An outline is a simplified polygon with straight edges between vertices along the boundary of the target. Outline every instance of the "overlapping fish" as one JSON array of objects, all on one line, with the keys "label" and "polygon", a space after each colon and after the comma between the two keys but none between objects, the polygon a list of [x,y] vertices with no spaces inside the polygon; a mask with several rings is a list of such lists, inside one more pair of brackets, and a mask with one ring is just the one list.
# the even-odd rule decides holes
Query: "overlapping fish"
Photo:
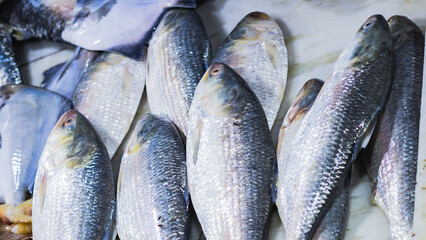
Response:
[{"label": "overlapping fish", "polygon": [[391,84],[391,74],[394,61],[393,46],[389,28],[384,18],[380,15],[374,15],[367,19],[357,33],[351,46],[343,52],[336,62],[333,72],[325,83],[312,106],[300,123],[298,133],[291,143],[293,149],[285,161],[285,165],[278,168],[280,182],[278,190],[278,198],[281,204],[280,214],[285,230],[286,239],[308,239],[313,237],[321,221],[328,211],[344,182],[354,160],[360,148],[366,146],[378,113],[383,106]]},{"label": "overlapping fish", "polygon": [[150,43],[148,50],[147,96],[150,109],[152,113],[167,116],[174,122],[183,133],[186,133],[186,128],[188,113],[195,89],[202,76],[207,68],[210,55],[210,44],[201,19],[195,10],[191,9],[172,9],[167,11],[159,25]]},{"label": "overlapping fish", "polygon": [[43,73],[44,79],[41,85],[45,88],[54,92],[56,92],[70,99],[72,95],[83,74],[84,74],[92,62],[99,56],[100,52],[89,51],[81,48],[77,48],[72,58],[66,62],[58,64],[47,70]]},{"label": "overlapping fish", "polygon": [[12,46],[11,38],[4,27],[0,23],[0,86],[7,84],[21,84],[22,82],[18,64],[16,63],[15,56]]},{"label": "overlapping fish", "polygon": [[117,197],[117,229],[120,239],[189,239],[190,227],[190,219],[188,209],[188,204],[185,147],[175,126],[167,119],[150,114],[146,114],[139,120],[124,154],[121,163]]},{"label": "overlapping fish", "polygon": [[[314,102],[320,90],[323,85],[323,81],[316,79],[312,79],[306,82],[296,97],[285,118],[281,128],[277,154],[278,156],[278,168],[283,169],[288,168],[288,171],[298,172],[298,169],[291,169],[292,166],[286,165],[287,158],[290,156],[293,149],[292,143],[294,138],[297,137],[301,121],[305,116]],[[322,239],[326,240],[339,239],[343,239],[344,235],[348,210],[349,190],[350,179],[349,175],[342,189],[341,189],[326,215],[322,220],[313,238],[313,239],[318,240]],[[284,216],[283,207],[285,205],[280,197],[277,200],[278,211]],[[292,185],[297,183],[289,182],[283,182],[283,174],[279,174],[278,184]]]},{"label": "overlapping fish", "polygon": [[[116,0],[88,1],[82,2],[83,7],[77,7],[80,11],[76,13],[74,17],[67,25],[62,35],[63,39],[71,43],[89,50],[97,50],[117,52],[125,55],[134,59],[141,59],[144,55],[144,48],[151,38],[153,29],[158,24],[166,9],[179,7],[184,8],[196,8],[195,0]],[[84,2],[88,2],[89,7],[84,6]]]},{"label": "overlapping fish", "polygon": [[197,87],[190,110],[187,140],[187,162],[188,184],[193,205],[205,235],[207,239],[264,239],[268,233],[266,226],[269,219],[273,201],[274,166],[276,159],[276,155],[267,120],[259,100],[249,86],[238,74],[225,64],[215,62],[207,71]]},{"label": "overlapping fish", "polygon": [[105,147],[87,119],[81,114],[75,110],[70,110],[63,115],[49,135],[39,163],[34,190],[32,214],[33,220],[33,239],[111,239],[110,232],[115,203],[114,196],[114,183],[111,166],[111,162]]},{"label": "overlapping fish", "polygon": [[372,181],[373,193],[372,197],[377,205],[383,209],[388,218],[390,226],[390,239],[412,239],[412,228],[413,222],[417,167],[421,99],[423,72],[424,50],[424,37],[422,32],[408,17],[398,16],[393,16],[388,21],[392,34],[395,51],[395,71],[391,91],[368,150],[363,156],[367,161],[367,171]]},{"label": "overlapping fish", "polygon": [[102,53],[89,67],[82,77],[72,96],[74,108],[87,117],[101,138],[107,149],[111,158],[114,154],[121,143],[131,124],[135,115],[141,99],[145,83],[146,73],[146,61],[136,61],[118,54],[110,53]]},{"label": "overlapping fish", "polygon": [[39,88],[20,85],[5,85],[0,88],[0,166],[0,202],[17,205],[26,199],[32,191],[35,177],[37,169],[37,165],[48,135],[61,115],[70,108],[70,102],[66,99],[58,94]]},{"label": "overlapping fish", "polygon": [[273,19],[265,13],[259,12],[252,12],[241,20],[229,35],[216,54],[212,62],[221,62],[226,64],[233,68],[249,85],[258,97],[263,107],[268,120],[269,127],[271,129],[279,110],[284,95],[287,77],[288,64],[286,47],[281,29]]}]

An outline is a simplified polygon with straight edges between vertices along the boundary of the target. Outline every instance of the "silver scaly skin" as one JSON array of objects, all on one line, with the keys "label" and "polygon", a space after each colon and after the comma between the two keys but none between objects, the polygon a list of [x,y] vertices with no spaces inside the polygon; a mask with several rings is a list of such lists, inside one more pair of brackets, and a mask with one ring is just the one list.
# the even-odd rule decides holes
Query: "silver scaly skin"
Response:
[{"label": "silver scaly skin", "polygon": [[148,50],[147,95],[148,103],[152,113],[168,116],[173,122],[185,134],[189,108],[197,85],[206,70],[210,56],[210,46],[209,41],[200,17],[194,9],[170,9],[163,17],[150,43]]},{"label": "silver scaly skin", "polygon": [[62,96],[44,89],[22,85],[5,85],[0,87],[0,183],[0,202],[17,205],[29,198],[32,192],[39,159],[44,147],[47,137],[61,115],[71,107],[71,103]]},{"label": "silver scaly skin", "polygon": [[12,43],[11,38],[4,27],[0,23],[0,86],[8,84],[21,84],[22,82],[20,71],[15,59],[15,54],[12,47]]},{"label": "silver scaly skin", "polygon": [[[277,152],[278,158],[278,166],[279,168],[285,164],[286,158],[290,155],[293,148],[291,145],[293,138],[297,136],[301,120],[303,119],[315,100],[324,82],[318,79],[311,79],[305,83],[293,102],[287,113],[280,131],[280,135]],[[324,240],[343,239],[345,231],[348,209],[350,177],[348,177],[343,188],[338,195],[326,215],[323,219],[314,236],[313,239],[318,240],[322,239]],[[279,209],[283,207],[281,201],[277,201],[277,206]],[[281,184],[294,184],[290,182],[284,182]],[[278,179],[278,189],[279,187],[280,179]],[[278,176],[282,179],[283,175],[282,174]],[[297,172],[297,168],[292,170]]]},{"label": "silver scaly skin", "polygon": [[284,227],[287,239],[311,239],[315,233],[318,226],[332,204],[337,195],[338,191],[344,183],[353,162],[360,148],[365,146],[379,110],[382,108],[391,85],[391,75],[394,58],[393,46],[389,28],[384,18],[380,15],[374,15],[369,18],[358,31],[351,46],[343,52],[335,64],[333,72],[325,83],[309,111],[300,123],[298,134],[292,141],[293,150],[284,163],[278,167],[280,182],[277,199],[281,206],[279,211]]},{"label": "silver scaly skin", "polygon": [[263,107],[268,120],[269,128],[271,129],[277,115],[284,96],[287,78],[288,63],[287,56],[287,51],[281,29],[273,19],[265,13],[259,12],[252,12],[242,19],[233,30],[219,49],[212,61],[225,63],[235,70],[249,85],[259,99]]},{"label": "silver scaly skin", "polygon": [[83,114],[91,123],[103,141],[111,158],[115,153],[129,129],[134,118],[142,96],[145,84],[146,74],[146,61],[137,61],[118,54],[110,53],[102,53],[90,66],[83,75],[72,96],[74,108]]},{"label": "silver scaly skin", "polygon": [[81,114],[75,110],[68,110],[61,118],[49,136],[39,162],[34,190],[32,210],[33,226],[33,236],[35,240],[74,239],[102,239],[111,227],[113,213],[115,205],[114,194],[114,183],[110,159],[106,150],[101,140],[87,119]]},{"label": "silver scaly skin", "polygon": [[421,96],[424,54],[424,37],[422,31],[408,18],[401,16],[393,16],[388,21],[392,34],[395,50],[395,69],[393,83],[389,97],[372,139],[372,143],[369,147],[369,155],[364,159],[368,160],[367,170],[372,181],[373,193],[372,197],[378,206],[382,208],[387,216],[390,224],[390,239],[411,239],[414,209],[419,133]]},{"label": "silver scaly skin", "polygon": [[188,185],[193,205],[204,233],[207,239],[265,239],[268,233],[266,226],[269,219],[273,201],[274,164],[276,163],[276,155],[267,120],[259,100],[247,84],[238,74],[225,64],[215,62],[207,71],[197,87],[190,110],[187,140],[187,161]]},{"label": "silver scaly skin", "polygon": [[122,159],[118,183],[117,204],[117,229],[120,239],[189,239],[190,229],[190,217],[187,202],[188,198],[187,193],[186,164],[185,147],[176,128],[170,120],[150,114],[146,114],[140,118]]}]

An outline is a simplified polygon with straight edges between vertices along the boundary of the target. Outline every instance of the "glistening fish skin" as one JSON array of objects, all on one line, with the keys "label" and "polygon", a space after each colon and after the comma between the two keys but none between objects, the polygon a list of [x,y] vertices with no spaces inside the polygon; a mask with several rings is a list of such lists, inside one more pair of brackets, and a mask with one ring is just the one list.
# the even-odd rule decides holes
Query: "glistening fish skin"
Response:
[{"label": "glistening fish skin", "polygon": [[48,135],[61,115],[70,108],[70,102],[58,94],[39,88],[20,85],[5,85],[0,88],[0,166],[0,202],[17,205],[25,200],[28,196],[28,192],[32,192],[39,159],[45,144]]},{"label": "glistening fish skin", "polygon": [[220,63],[214,63],[207,71],[197,87],[189,114],[189,121],[187,139],[187,162],[188,184],[193,205],[205,235],[207,239],[265,239],[269,230],[265,227],[270,217],[270,212],[272,207],[274,174],[273,168],[276,161],[276,156],[274,147],[266,118],[259,100],[244,80],[227,65]]},{"label": "glistening fish skin", "polygon": [[[394,59],[393,46],[389,28],[384,18],[380,15],[374,15],[369,18],[358,31],[351,46],[343,52],[335,64],[333,72],[325,83],[312,106],[300,124],[298,136],[292,141],[293,150],[285,164],[299,170],[291,172],[279,167],[278,172],[282,174],[278,191],[278,197],[282,203],[280,214],[285,230],[286,239],[311,239],[336,196],[339,188],[343,185],[344,181],[359,150],[368,140],[367,134],[374,125],[374,120],[382,107],[391,85],[391,75]],[[288,182],[295,184],[284,184]]]},{"label": "glistening fish skin", "polygon": [[415,191],[417,167],[419,132],[421,95],[423,72],[424,50],[424,37],[420,29],[408,18],[401,16],[393,16],[388,20],[391,31],[395,50],[395,71],[391,91],[375,132],[370,146],[369,164],[367,169],[372,181],[373,197],[376,203],[383,209],[389,220],[390,226],[390,239],[412,239],[412,228],[414,211]]},{"label": "glistening fish skin", "polygon": [[[286,165],[287,159],[293,149],[291,144],[298,133],[301,121],[306,115],[316,98],[324,82],[318,79],[312,79],[307,81],[299,92],[287,113],[280,131],[280,135],[277,154],[278,156],[278,167],[281,169],[286,169],[286,171],[297,172],[298,170]],[[313,239],[318,240],[322,239],[326,240],[339,239],[343,239],[345,230],[348,208],[349,193],[350,177],[348,176],[345,184],[331,206],[325,217],[324,217],[313,238]],[[282,181],[283,176],[287,172],[280,172],[278,176],[278,190],[280,187],[280,180]],[[277,206],[280,211],[284,204],[279,197],[277,200]],[[296,183],[288,182],[281,182],[281,184],[290,185]]]},{"label": "glistening fish skin", "polygon": [[266,115],[270,129],[271,129],[279,110],[284,95],[287,78],[287,71],[288,67],[287,52],[282,32],[280,28],[274,20],[266,14],[261,12],[252,12],[241,20],[229,35],[216,54],[212,62],[221,62],[226,64],[233,68],[249,85],[258,97],[262,105]]},{"label": "glistening fish skin", "polygon": [[72,96],[74,107],[86,117],[87,117],[103,141],[108,151],[110,157],[112,157],[128,131],[133,120],[140,102],[142,96],[145,83],[146,73],[146,61],[136,61],[118,54],[110,53],[102,53],[91,65],[85,73],[76,88]]},{"label": "glistening fish skin", "polygon": [[187,203],[188,198],[187,194],[186,165],[185,147],[175,126],[168,119],[149,114],[146,114],[139,120],[128,144],[121,163],[117,197],[117,229],[120,239],[189,239],[190,227],[190,218]]},{"label": "glistening fish skin", "polygon": [[84,74],[94,60],[98,57],[100,53],[79,48],[77,48],[74,55],[71,59],[66,62],[58,64],[47,70],[43,73],[44,79],[42,83],[42,87],[58,93],[70,99],[76,87]]},{"label": "glistening fish skin", "polygon": [[209,41],[200,17],[194,9],[171,9],[165,14],[156,31],[150,43],[148,50],[147,98],[152,113],[167,116],[174,122],[183,133],[185,134],[189,108],[197,85],[207,68],[210,54],[210,46]]},{"label": "glistening fish skin", "polygon": [[0,23],[0,86],[8,84],[21,84],[22,82],[20,73],[18,65],[16,62],[15,57],[12,46],[11,38],[4,27]]},{"label": "glistening fish skin", "polygon": [[2,6],[0,12],[0,18],[6,23],[10,24],[14,31],[14,37],[19,39],[40,38],[55,41],[62,41],[61,33],[64,29],[66,21],[72,16],[72,10],[76,0],[56,0],[52,1],[40,0],[13,0],[11,1],[6,1]]},{"label": "glistening fish skin", "polygon": [[34,190],[33,206],[32,210],[34,239],[102,239],[110,227],[115,204],[114,197],[114,184],[110,159],[104,145],[87,119],[75,110],[68,110],[61,118],[49,136],[39,163]]}]

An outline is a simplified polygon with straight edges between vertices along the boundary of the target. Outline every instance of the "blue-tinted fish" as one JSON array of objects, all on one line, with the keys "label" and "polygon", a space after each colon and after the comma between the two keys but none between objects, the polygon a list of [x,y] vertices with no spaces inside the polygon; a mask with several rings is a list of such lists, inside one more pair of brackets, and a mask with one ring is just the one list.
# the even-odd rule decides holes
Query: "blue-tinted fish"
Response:
[{"label": "blue-tinted fish", "polygon": [[22,83],[20,72],[18,65],[15,59],[15,54],[12,47],[11,37],[6,30],[3,25],[0,24],[0,86],[7,84],[18,84]]}]

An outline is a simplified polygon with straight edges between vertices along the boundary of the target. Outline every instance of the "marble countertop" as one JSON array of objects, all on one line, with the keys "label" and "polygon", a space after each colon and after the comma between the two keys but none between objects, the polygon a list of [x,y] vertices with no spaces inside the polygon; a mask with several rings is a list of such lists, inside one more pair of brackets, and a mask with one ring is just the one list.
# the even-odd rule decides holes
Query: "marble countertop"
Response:
[{"label": "marble countertop", "polygon": [[[291,102],[299,90],[306,81],[314,77],[326,80],[331,71],[335,61],[341,52],[351,41],[358,29],[368,17],[374,14],[382,14],[386,19],[395,14],[406,15],[424,29],[426,25],[426,1],[420,0],[377,0],[355,0],[351,1],[339,0],[263,0],[209,0],[200,5],[198,9],[211,41],[213,54],[228,34],[245,15],[253,11],[264,11],[275,19],[282,29],[288,51],[289,69],[285,98],[281,106],[279,114],[272,131],[275,142],[283,118]],[[368,177],[362,167],[355,163],[351,185],[350,210],[345,239],[387,239],[389,228],[388,222],[382,210],[370,203],[371,190]],[[70,58],[73,53],[73,47],[41,41],[33,41],[18,44],[18,61],[21,66],[24,79],[36,85],[41,84],[43,71],[56,64]],[[416,205],[414,225],[415,239],[426,239],[426,175],[426,119],[421,117],[421,125],[418,174],[418,181],[416,193]],[[268,239],[283,239],[283,228],[276,210],[274,210]],[[137,115],[148,111],[145,92]],[[193,239],[198,239],[200,230],[198,224],[194,222]],[[426,115],[426,103],[422,107],[422,116]],[[117,166],[120,156],[116,156],[113,162]],[[422,102],[426,102],[426,94],[423,94]],[[426,84],[423,84],[424,90],[426,93]]]}]

